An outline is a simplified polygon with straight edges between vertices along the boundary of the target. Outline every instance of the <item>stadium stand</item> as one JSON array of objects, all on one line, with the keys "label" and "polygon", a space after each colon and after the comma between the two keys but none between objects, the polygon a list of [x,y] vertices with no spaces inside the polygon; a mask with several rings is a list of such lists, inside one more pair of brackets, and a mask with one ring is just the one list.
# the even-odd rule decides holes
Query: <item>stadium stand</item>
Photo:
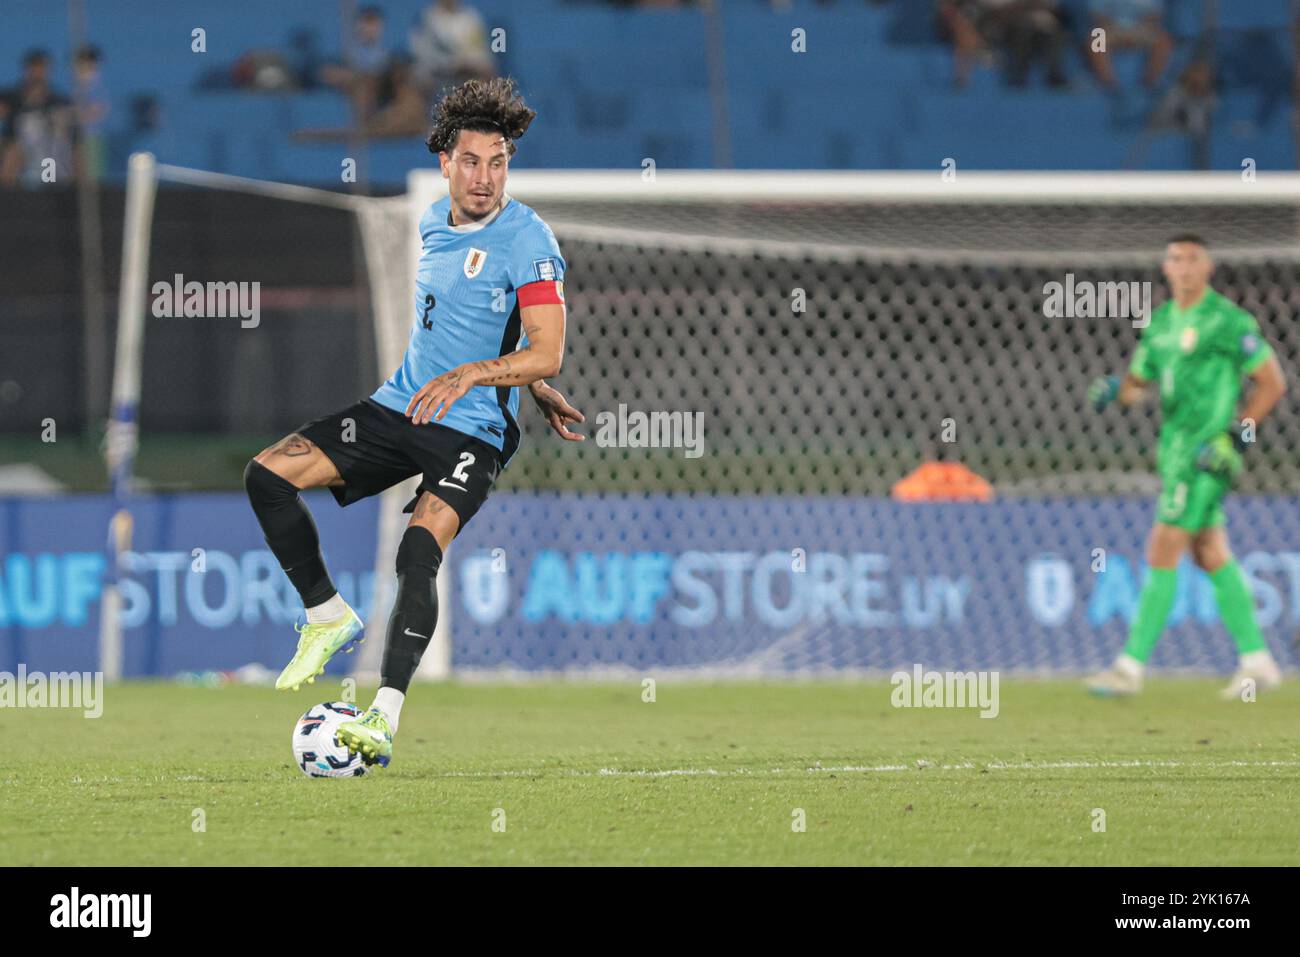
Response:
[{"label": "stadium stand", "polygon": [[[779,12],[756,0],[723,4],[718,59],[724,81],[729,148],[715,146],[711,123],[720,88],[710,88],[707,16],[701,8],[618,10],[594,2],[478,0],[472,4],[506,47],[495,55],[498,72],[515,75],[542,115],[516,163],[521,167],[628,168],[651,156],[663,168],[934,168],[947,156],[964,168],[1043,169],[1189,168],[1195,161],[1180,132],[1165,130],[1143,137],[1144,121],[1203,45],[1202,0],[1167,0],[1166,24],[1178,47],[1160,85],[1147,92],[1138,81],[1144,62],[1140,51],[1115,53],[1121,89],[1106,94],[1091,76],[1081,53],[1089,20],[1087,0],[1065,0],[1072,30],[1067,87],[1049,90],[1037,77],[1024,89],[1008,88],[1001,66],[977,66],[966,89],[954,88],[952,55],[935,26],[931,5],[920,0],[872,5],[795,3]],[[324,87],[258,93],[205,88],[252,51],[272,51],[305,76],[312,64],[336,56],[343,39],[338,17],[309,0],[287,0],[261,9],[180,2],[169,7],[206,31],[207,52],[192,53],[188,32],[178,32],[178,17],[154,17],[143,0],[123,0],[109,17],[92,5],[89,34],[104,53],[104,77],[116,105],[108,128],[109,175],[121,179],[129,152],[147,148],[174,164],[278,180],[337,183],[341,145],[295,141],[293,130],[347,124],[345,97]],[[1273,0],[1238,0],[1221,5],[1214,41],[1220,113],[1251,118],[1213,126],[1209,154],[1212,165],[1236,167],[1244,155],[1266,157],[1273,168],[1296,165],[1288,102],[1293,65],[1284,4]],[[7,29],[0,34],[0,88],[16,80],[20,57],[33,44],[53,51],[59,85],[67,89],[70,71],[66,22],[35,4],[6,11]],[[371,185],[395,187],[419,157],[418,140],[372,142],[367,167]],[[426,5],[418,0],[384,2],[390,45],[404,50],[407,30]],[[131,103],[144,96],[156,102],[156,128],[134,121]],[[792,30],[805,30],[807,53],[791,53]]]}]

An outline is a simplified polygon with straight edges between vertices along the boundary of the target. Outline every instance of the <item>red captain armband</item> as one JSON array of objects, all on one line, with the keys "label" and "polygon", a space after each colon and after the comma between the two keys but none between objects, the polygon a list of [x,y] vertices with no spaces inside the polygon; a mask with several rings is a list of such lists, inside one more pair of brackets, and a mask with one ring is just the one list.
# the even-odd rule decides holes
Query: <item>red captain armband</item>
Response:
[{"label": "red captain armband", "polygon": [[559,280],[549,280],[529,283],[518,288],[517,293],[518,304],[521,309],[531,306],[549,304],[564,304],[563,281]]}]

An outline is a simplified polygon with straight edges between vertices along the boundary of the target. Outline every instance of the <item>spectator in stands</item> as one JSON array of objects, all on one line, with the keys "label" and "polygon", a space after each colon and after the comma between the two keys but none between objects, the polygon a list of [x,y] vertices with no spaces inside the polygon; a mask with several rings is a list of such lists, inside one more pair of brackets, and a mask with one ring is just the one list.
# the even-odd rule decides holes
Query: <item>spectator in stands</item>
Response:
[{"label": "spectator in stands", "polygon": [[992,55],[977,24],[980,16],[980,4],[974,0],[938,0],[936,13],[940,34],[952,43],[954,54],[954,79],[957,87],[965,87],[976,62],[980,60],[991,63]]},{"label": "spectator in stands", "polygon": [[965,86],[977,59],[991,60],[995,51],[1003,53],[1007,61],[1008,79],[1013,86],[1022,87],[1027,84],[1029,71],[1035,61],[1042,61],[1046,67],[1048,84],[1056,88],[1067,84],[1063,61],[1067,48],[1067,18],[1058,0],[938,0],[937,16],[941,32],[954,44],[954,73],[957,86]]},{"label": "spectator in stands", "polygon": [[1119,50],[1137,49],[1146,51],[1147,58],[1143,83],[1149,88],[1156,85],[1164,71],[1174,48],[1173,38],[1163,26],[1163,0],[1091,0],[1090,7],[1094,29],[1103,29],[1105,38],[1105,52],[1098,51],[1090,33],[1087,46],[1089,59],[1097,79],[1108,90],[1116,89],[1118,85],[1110,53]]},{"label": "spectator in stands", "polygon": [[1161,99],[1148,118],[1147,129],[1150,133],[1175,132],[1187,136],[1191,149],[1191,167],[1195,169],[1210,169],[1210,121],[1217,104],[1215,72],[1208,52],[1202,51],[1182,72],[1173,86]]},{"label": "spectator in stands", "polygon": [[104,88],[101,73],[101,54],[96,46],[83,46],[74,56],[74,103],[80,152],[79,159],[81,171],[97,180],[103,177],[105,165],[104,125],[110,110],[110,102]]},{"label": "spectator in stands", "polygon": [[392,62],[392,53],[384,42],[385,18],[381,9],[375,6],[365,6],[357,15],[352,43],[346,45],[341,63],[328,65],[321,69],[321,78],[323,82],[348,94],[353,100],[358,116],[363,122],[368,120],[381,105],[381,86]]},{"label": "spectator in stands", "polygon": [[352,45],[345,53],[345,61],[347,66],[356,73],[368,76],[379,76],[386,71],[391,61],[392,53],[384,42],[385,18],[382,10],[374,6],[367,6],[360,11],[357,19],[355,39]]},{"label": "spectator in stands", "polygon": [[469,79],[492,79],[496,74],[488,44],[486,25],[478,12],[462,5],[459,0],[437,0],[425,10],[422,17],[412,29],[409,38],[410,49],[414,62],[414,79],[429,95],[435,95],[446,86],[459,84]]},{"label": "spectator in stands", "polygon": [[379,84],[379,107],[368,120],[350,128],[320,127],[295,130],[291,135],[295,140],[309,142],[346,141],[358,132],[368,138],[396,138],[416,136],[427,137],[429,121],[428,101],[424,93],[412,80],[410,60],[402,55],[395,55]]},{"label": "spectator in stands", "polygon": [[9,96],[6,145],[0,163],[0,182],[10,186],[19,183],[33,187],[42,185],[48,160],[53,160],[53,182],[70,182],[72,178],[72,151],[73,115],[67,99],[53,90],[49,80],[50,63],[48,54],[42,50],[31,50],[24,56],[22,82]]},{"label": "spectator in stands", "polygon": [[393,57],[381,83],[380,101],[383,105],[365,126],[366,135],[372,137],[426,136],[429,123],[429,104],[424,94],[413,81],[410,59],[401,55]]}]

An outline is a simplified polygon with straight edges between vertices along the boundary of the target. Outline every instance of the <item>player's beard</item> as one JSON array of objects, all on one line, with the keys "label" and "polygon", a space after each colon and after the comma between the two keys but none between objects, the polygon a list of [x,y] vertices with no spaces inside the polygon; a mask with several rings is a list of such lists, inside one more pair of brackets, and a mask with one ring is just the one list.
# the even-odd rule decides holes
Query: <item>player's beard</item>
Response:
[{"label": "player's beard", "polygon": [[471,193],[467,193],[466,200],[474,205],[461,204],[461,211],[465,218],[472,221],[479,221],[492,215],[500,205],[501,199],[501,193],[494,194],[486,198],[490,204],[479,213],[478,204],[483,200]]}]

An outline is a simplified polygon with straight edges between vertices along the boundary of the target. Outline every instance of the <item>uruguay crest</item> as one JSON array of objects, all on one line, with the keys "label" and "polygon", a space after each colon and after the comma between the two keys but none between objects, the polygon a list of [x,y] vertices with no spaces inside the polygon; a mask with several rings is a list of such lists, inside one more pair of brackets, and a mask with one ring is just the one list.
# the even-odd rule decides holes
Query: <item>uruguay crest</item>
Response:
[{"label": "uruguay crest", "polygon": [[471,279],[476,277],[481,271],[486,260],[487,252],[481,249],[471,247],[468,252],[463,267],[464,275]]}]

